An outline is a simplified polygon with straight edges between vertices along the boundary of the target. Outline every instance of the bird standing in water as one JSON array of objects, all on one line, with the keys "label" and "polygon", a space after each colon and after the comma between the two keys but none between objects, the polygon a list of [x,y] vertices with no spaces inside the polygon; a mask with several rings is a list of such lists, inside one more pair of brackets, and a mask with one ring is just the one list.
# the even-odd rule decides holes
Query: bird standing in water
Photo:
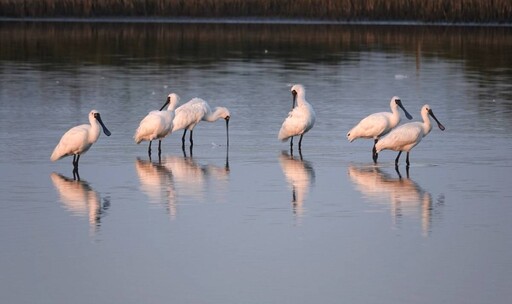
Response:
[{"label": "bird standing in water", "polygon": [[[137,144],[143,141],[149,141],[148,152],[149,157],[151,160],[151,144],[154,139],[159,139],[158,154],[160,158],[161,154],[161,140],[171,133],[173,126],[173,120],[175,115],[174,111],[180,99],[178,95],[174,93],[168,94],[168,96],[164,105],[157,111],[151,111],[141,121],[134,135],[134,139]],[[168,105],[167,110],[163,111],[162,110]]]},{"label": "bird standing in water", "polygon": [[395,167],[397,167],[400,156],[403,151],[407,152],[407,156],[406,160],[407,168],[410,165],[409,156],[411,149],[421,142],[422,138],[429,134],[432,128],[432,126],[429,117],[430,115],[437,123],[439,128],[444,132],[445,127],[441,124],[434,114],[428,103],[421,108],[421,115],[423,119],[423,122],[413,122],[402,125],[394,129],[383,138],[377,142],[376,147],[377,153],[386,149],[397,151],[399,152],[395,160]]},{"label": "bird standing in water", "polygon": [[292,86],[291,91],[293,98],[293,103],[292,110],[290,111],[288,116],[284,121],[278,134],[278,139],[284,142],[290,138],[290,153],[293,154],[293,137],[300,135],[299,146],[299,154],[301,151],[301,145],[304,134],[306,133],[314,126],[316,115],[311,105],[305,100],[305,88],[300,84],[296,84]]},{"label": "bird standing in water", "polygon": [[172,132],[175,132],[184,128],[184,132],[182,138],[182,148],[184,151],[185,143],[185,138],[187,130],[190,130],[190,145],[191,151],[193,144],[193,128],[201,121],[215,122],[222,117],[226,122],[227,146],[229,146],[229,127],[230,113],[228,109],[224,107],[217,107],[212,110],[207,102],[200,98],[193,98],[193,99],[182,105],[176,109],[176,113],[173,122],[173,127]]},{"label": "bird standing in water", "polygon": [[105,135],[110,137],[111,133],[104,124],[98,111],[93,110],[88,114],[89,124],[83,124],[72,128],[63,135],[54,150],[51,156],[51,161],[55,161],[65,157],[73,155],[73,174],[75,179],[80,179],[78,173],[78,163],[81,155],[87,152],[94,143],[98,140],[100,133],[100,127],[102,128]]},{"label": "bird standing in water", "polygon": [[391,113],[389,112],[380,112],[372,114],[364,118],[348,132],[347,137],[350,143],[351,142],[358,138],[374,138],[374,143],[372,151],[372,157],[375,164],[377,161],[378,155],[375,146],[380,138],[388,133],[400,123],[400,114],[398,110],[398,106],[402,109],[409,120],[413,118],[412,117],[403,106],[400,97],[394,96],[390,102]]}]

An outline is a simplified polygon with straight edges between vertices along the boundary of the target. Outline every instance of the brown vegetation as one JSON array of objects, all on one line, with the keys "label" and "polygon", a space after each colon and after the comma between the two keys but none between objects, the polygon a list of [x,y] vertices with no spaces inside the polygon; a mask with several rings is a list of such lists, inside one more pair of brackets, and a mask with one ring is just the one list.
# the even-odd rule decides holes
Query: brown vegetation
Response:
[{"label": "brown vegetation", "polygon": [[105,0],[101,1],[85,0],[0,0],[0,17],[210,17],[214,18],[229,17],[295,18],[334,20],[411,21],[461,22],[512,22],[512,1],[508,0]]}]

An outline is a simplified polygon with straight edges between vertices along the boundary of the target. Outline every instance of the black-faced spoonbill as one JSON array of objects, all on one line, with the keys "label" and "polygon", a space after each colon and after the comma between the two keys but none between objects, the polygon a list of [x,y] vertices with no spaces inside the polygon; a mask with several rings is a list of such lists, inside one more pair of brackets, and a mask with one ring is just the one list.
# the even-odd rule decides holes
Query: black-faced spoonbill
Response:
[{"label": "black-faced spoonbill", "polygon": [[[143,119],[141,121],[134,135],[134,141],[138,144],[142,141],[149,141],[148,152],[149,158],[151,158],[151,144],[154,139],[159,139],[158,155],[161,156],[161,140],[171,133],[173,126],[173,121],[175,114],[175,109],[180,99],[178,95],[174,93],[168,95],[165,103],[159,111],[152,111]],[[167,110],[163,111],[162,110],[168,105]]]},{"label": "black-faced spoonbill", "polygon": [[192,149],[193,143],[193,128],[201,121],[214,122],[221,118],[225,119],[226,123],[227,145],[229,147],[229,128],[228,128],[230,117],[230,113],[228,109],[224,107],[217,107],[212,111],[208,103],[200,98],[194,98],[176,109],[176,114],[173,121],[173,127],[172,132],[175,132],[184,128],[184,132],[182,138],[182,149],[184,149],[185,143],[185,138],[187,130],[190,130],[190,144]]},{"label": "black-faced spoonbill", "polygon": [[390,102],[391,113],[389,112],[380,112],[372,114],[364,118],[346,134],[349,142],[351,142],[358,138],[374,139],[374,143],[372,151],[372,157],[374,162],[377,162],[378,155],[375,146],[379,139],[380,138],[388,133],[400,123],[400,114],[398,110],[398,106],[402,109],[409,120],[413,118],[412,117],[403,106],[400,97],[394,96]]},{"label": "black-faced spoonbill", "polygon": [[398,166],[399,159],[403,151],[407,152],[407,156],[406,160],[407,168],[410,164],[409,159],[409,154],[412,148],[419,144],[423,137],[425,137],[431,131],[432,127],[429,117],[429,114],[437,123],[439,128],[444,132],[445,128],[435,116],[428,103],[421,108],[421,115],[423,119],[423,122],[413,122],[402,125],[394,129],[376,143],[376,152],[378,153],[383,150],[387,149],[397,151],[399,152],[395,160],[395,166]]},{"label": "black-faced spoonbill", "polygon": [[100,126],[101,126],[106,136],[110,136],[112,134],[103,123],[99,112],[93,110],[88,115],[90,124],[85,124],[73,127],[64,134],[55,148],[51,156],[51,161],[55,161],[65,157],[73,155],[73,163],[74,169],[73,171],[74,175],[78,173],[78,164],[80,156],[88,151],[91,146],[98,140],[100,133]]},{"label": "black-faced spoonbill", "polygon": [[284,142],[290,138],[290,153],[292,153],[293,143],[293,136],[297,136],[300,135],[299,146],[299,151],[301,151],[301,144],[304,134],[308,132],[313,126],[315,122],[316,115],[311,105],[305,100],[305,90],[303,86],[299,84],[295,84],[291,89],[293,99],[293,103],[297,105],[290,111],[288,116],[284,121],[278,135],[278,139]]}]

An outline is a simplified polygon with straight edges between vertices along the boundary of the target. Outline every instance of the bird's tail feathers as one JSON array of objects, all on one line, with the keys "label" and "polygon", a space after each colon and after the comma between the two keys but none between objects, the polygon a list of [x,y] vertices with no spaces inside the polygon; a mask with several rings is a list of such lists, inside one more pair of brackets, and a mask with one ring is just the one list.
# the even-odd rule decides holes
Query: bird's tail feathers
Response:
[{"label": "bird's tail feathers", "polygon": [[142,140],[139,135],[139,129],[141,128],[138,128],[135,133],[133,137],[134,140],[136,144],[140,144],[140,143]]},{"label": "bird's tail feathers", "polygon": [[145,136],[146,136],[150,133],[148,129],[143,126],[139,126],[136,131],[133,137],[136,144],[138,144],[143,141]]},{"label": "bird's tail feathers", "polygon": [[58,152],[59,148],[59,144],[54,150],[50,158],[51,161],[54,162],[66,156],[67,155],[63,155]]},{"label": "bird's tail feathers", "polygon": [[282,130],[281,130],[278,135],[278,140],[283,141],[281,142],[286,142],[288,140],[289,136],[284,135]]}]

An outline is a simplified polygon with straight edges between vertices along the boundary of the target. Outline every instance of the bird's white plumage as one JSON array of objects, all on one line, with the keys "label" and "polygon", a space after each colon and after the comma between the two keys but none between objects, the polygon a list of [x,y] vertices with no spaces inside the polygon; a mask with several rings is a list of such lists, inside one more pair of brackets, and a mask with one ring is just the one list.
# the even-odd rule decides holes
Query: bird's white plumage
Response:
[{"label": "bird's white plumage", "polygon": [[397,128],[395,131],[390,133],[379,141],[376,145],[377,153],[385,149],[388,149],[396,151],[403,151],[408,152],[421,141],[423,137],[427,135],[431,131],[429,130],[426,132],[422,122],[412,122],[411,123],[405,124]]},{"label": "bird's white plumage", "polygon": [[200,98],[194,98],[177,108],[175,112],[176,112],[173,122],[173,127],[172,131],[174,132],[182,129],[193,130],[196,125],[202,120],[204,121],[213,122],[221,118],[225,118],[230,117],[230,113],[228,109],[224,107],[216,107],[213,112],[208,103],[204,100]]},{"label": "bird's white plumage", "polygon": [[296,99],[297,101],[297,106],[292,109],[289,113],[288,117],[284,121],[278,134],[278,139],[282,141],[286,141],[291,137],[305,134],[313,127],[315,122],[316,116],[315,112],[310,104],[306,101],[305,96],[305,90],[303,86],[299,84],[297,84],[292,87],[291,92],[295,91],[297,95]]},{"label": "bird's white plumage", "polygon": [[167,110],[163,111],[152,111],[147,114],[141,121],[134,135],[134,141],[138,144],[142,141],[151,141],[157,139],[162,139],[171,133],[173,126],[173,121],[175,114],[175,109],[180,99],[178,95],[174,93],[168,95],[168,106]]},{"label": "bird's white plumage", "polygon": [[[74,127],[67,131],[61,138],[50,157],[51,161],[55,161],[71,155],[80,155],[86,153],[90,148],[99,138],[101,125],[98,119],[99,113],[95,110],[91,110],[88,116],[89,120],[89,124],[85,124]],[[110,134],[107,129],[108,134]]]},{"label": "bird's white plumage", "polygon": [[185,129],[192,130],[203,118],[207,113],[212,112],[207,102],[199,98],[193,98],[193,99],[182,105],[176,109],[176,114],[173,123],[173,132],[178,130]]},{"label": "bird's white plumage", "polygon": [[173,132],[184,129],[184,132],[182,138],[182,148],[184,148],[185,142],[185,137],[187,130],[190,130],[190,143],[192,148],[193,142],[192,136],[194,127],[201,121],[215,122],[222,117],[226,122],[227,145],[229,146],[229,135],[228,126],[231,114],[227,108],[223,107],[217,107],[212,110],[207,102],[199,98],[194,98],[176,109],[176,114],[173,121]]},{"label": "bird's white plumage", "polygon": [[377,152],[387,149],[397,151],[402,151],[409,152],[414,147],[421,142],[422,138],[429,134],[432,128],[432,125],[429,118],[429,114],[436,120],[441,130],[445,130],[443,125],[439,123],[433,114],[429,105],[424,105],[421,110],[421,115],[424,122],[413,122],[402,125],[394,129],[388,134],[379,140],[376,145]]},{"label": "bird's white plumage", "polygon": [[347,133],[347,139],[351,142],[358,138],[374,139],[378,139],[390,131],[397,126],[400,121],[400,115],[398,108],[397,100],[401,99],[395,95],[391,100],[390,103],[391,112],[382,112],[374,113],[364,118]]}]

